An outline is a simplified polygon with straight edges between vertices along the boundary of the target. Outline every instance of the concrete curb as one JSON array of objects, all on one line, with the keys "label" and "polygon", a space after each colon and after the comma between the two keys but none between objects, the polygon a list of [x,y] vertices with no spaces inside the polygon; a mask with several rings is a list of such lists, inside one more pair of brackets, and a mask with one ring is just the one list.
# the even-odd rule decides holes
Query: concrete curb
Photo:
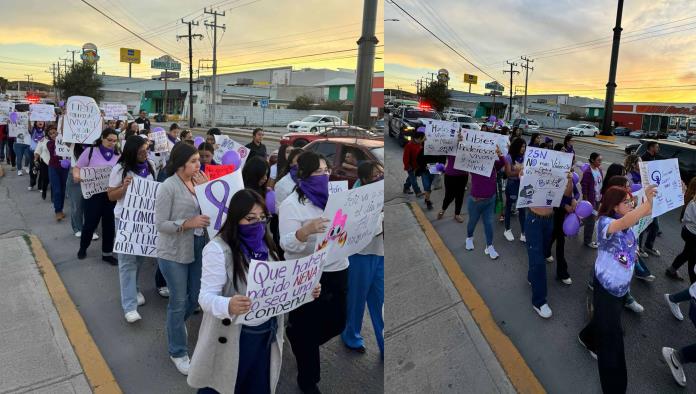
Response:
[{"label": "concrete curb", "polygon": [[[580,141],[584,143],[600,146],[608,148],[621,148],[617,144],[609,142],[597,142],[597,141],[581,139]],[[564,137],[569,133],[565,132],[561,132],[549,129],[540,129],[540,131],[560,137]],[[579,136],[575,136],[573,137],[577,137]]]},{"label": "concrete curb", "polygon": [[481,331],[486,339],[512,384],[519,393],[545,393],[546,391],[508,336],[505,335],[495,321],[489,309],[480,295],[473,285],[462,271],[455,258],[416,202],[410,202],[409,204],[417,220],[441,263]]},{"label": "concrete curb", "polygon": [[94,393],[102,394],[118,394],[123,393],[109,367],[89,332],[83,319],[72,300],[65,287],[52,262],[48,256],[39,239],[36,235],[29,235],[30,246],[49,293],[52,299],[70,342],[73,347],[85,374]]}]

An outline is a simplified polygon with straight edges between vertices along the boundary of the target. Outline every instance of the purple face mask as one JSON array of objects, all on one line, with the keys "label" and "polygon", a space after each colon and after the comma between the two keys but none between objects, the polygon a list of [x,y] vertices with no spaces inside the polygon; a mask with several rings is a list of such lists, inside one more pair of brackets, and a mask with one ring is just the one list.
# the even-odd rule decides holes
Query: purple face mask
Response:
[{"label": "purple face mask", "polygon": [[298,185],[299,188],[312,203],[323,210],[325,208],[328,198],[328,189],[329,175],[314,175],[316,176],[311,176],[305,179],[300,179]]},{"label": "purple face mask", "polygon": [[240,239],[242,246],[242,250],[247,258],[252,259],[266,261],[268,260],[269,250],[264,240],[266,229],[266,225],[263,221],[251,224],[241,224],[238,226]]},{"label": "purple face mask", "polygon": [[294,165],[290,167],[289,173],[291,177],[292,180],[296,183],[297,183],[297,175],[298,169],[297,165]]}]

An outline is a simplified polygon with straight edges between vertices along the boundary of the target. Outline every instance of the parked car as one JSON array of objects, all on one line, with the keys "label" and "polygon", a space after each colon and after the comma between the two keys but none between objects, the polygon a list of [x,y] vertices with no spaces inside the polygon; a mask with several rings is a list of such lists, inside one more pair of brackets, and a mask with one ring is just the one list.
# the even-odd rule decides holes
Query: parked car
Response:
[{"label": "parked car", "polygon": [[[663,159],[677,158],[678,160],[681,179],[688,184],[692,177],[696,176],[696,146],[665,140],[658,141],[660,149],[658,154],[662,160]],[[643,139],[642,138],[640,147],[636,151],[637,155],[642,156],[646,150],[648,142],[652,142],[655,140]]]},{"label": "parked car", "polygon": [[641,143],[632,143],[634,144],[630,144],[626,145],[625,149],[625,153],[628,155],[631,154],[635,154],[637,150],[641,145]]},{"label": "parked car", "polygon": [[696,135],[692,135],[687,139],[687,143],[691,145],[696,145]]},{"label": "parked car", "polygon": [[651,131],[647,131],[646,136],[648,138],[652,138],[656,139],[667,138],[667,136],[668,136],[666,131],[654,130],[649,130]]},{"label": "parked car", "polygon": [[336,181],[347,180],[351,188],[357,179],[357,170],[343,167],[346,153],[351,152],[358,161],[373,160],[378,161],[384,165],[384,141],[377,139],[341,138],[324,138],[313,141],[302,149],[322,154],[327,158],[328,164],[332,169],[330,177],[330,181]]},{"label": "parked car", "polygon": [[595,136],[600,132],[596,126],[589,124],[578,124],[577,126],[570,127],[566,130],[574,136]]},{"label": "parked car", "polygon": [[441,119],[440,115],[435,111],[426,107],[402,107],[392,110],[389,117],[385,117],[387,129],[389,136],[398,138],[399,146],[404,146],[411,138],[412,135],[418,127],[423,126],[421,119]]},{"label": "parked car", "polygon": [[476,130],[480,130],[481,129],[478,123],[476,123],[473,117],[467,115],[459,114],[450,114],[447,118],[447,120],[452,121],[459,123],[460,128]]},{"label": "parked car", "polygon": [[632,130],[626,127],[616,127],[613,132],[615,136],[625,136],[629,135],[632,131]]},{"label": "parked car", "polygon": [[317,133],[301,132],[293,132],[284,134],[280,140],[281,145],[290,145],[296,147],[302,147],[315,140],[327,138],[343,138],[341,137],[357,138],[376,139],[383,138],[383,133],[381,134],[355,126],[335,126]]},{"label": "parked car", "polygon": [[538,131],[541,125],[536,121],[532,119],[518,118],[513,121],[512,128],[517,127],[521,129],[523,135],[530,135]]},{"label": "parked car", "polygon": [[376,133],[382,134],[384,133],[385,125],[385,121],[383,117],[382,119],[378,119],[375,123],[374,127],[373,128]]},{"label": "parked car", "polygon": [[677,132],[673,133],[669,133],[666,140],[678,142],[682,142],[682,143],[686,142],[688,137],[686,132]]},{"label": "parked car", "polygon": [[636,130],[629,133],[629,137],[636,138],[642,138],[646,137],[646,133],[642,130]]},{"label": "parked car", "polygon": [[313,133],[318,132],[328,127],[344,125],[348,124],[339,118],[339,117],[331,115],[310,115],[299,121],[290,122],[286,127],[289,132],[298,131],[307,131]]}]

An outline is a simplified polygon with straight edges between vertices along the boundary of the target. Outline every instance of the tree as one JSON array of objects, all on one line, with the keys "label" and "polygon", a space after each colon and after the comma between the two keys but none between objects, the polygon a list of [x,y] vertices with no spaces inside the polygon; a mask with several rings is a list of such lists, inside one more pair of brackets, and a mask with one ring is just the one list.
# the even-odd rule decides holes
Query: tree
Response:
[{"label": "tree", "polygon": [[62,97],[82,96],[93,97],[98,103],[103,97],[103,92],[99,90],[103,85],[102,81],[95,72],[94,66],[82,63],[77,63],[65,74],[60,76],[56,83],[57,88],[62,91]]},{"label": "tree", "polygon": [[6,92],[9,82],[8,80],[2,77],[0,77],[0,92]]},{"label": "tree", "polygon": [[345,100],[328,100],[316,105],[316,109],[320,110],[343,111],[348,111],[352,110],[352,104]]},{"label": "tree", "polygon": [[571,112],[570,114],[565,117],[567,118],[565,119],[578,121],[583,119],[583,115],[577,112]]},{"label": "tree", "polygon": [[311,109],[314,103],[314,101],[312,97],[301,95],[302,96],[297,96],[295,100],[291,103],[288,105],[288,109],[307,110]]},{"label": "tree", "polygon": [[447,88],[446,84],[437,81],[433,81],[429,85],[422,89],[420,96],[423,100],[423,101],[428,103],[434,109],[439,112],[443,111],[445,107],[449,106],[451,103],[450,97],[451,97],[449,90]]}]

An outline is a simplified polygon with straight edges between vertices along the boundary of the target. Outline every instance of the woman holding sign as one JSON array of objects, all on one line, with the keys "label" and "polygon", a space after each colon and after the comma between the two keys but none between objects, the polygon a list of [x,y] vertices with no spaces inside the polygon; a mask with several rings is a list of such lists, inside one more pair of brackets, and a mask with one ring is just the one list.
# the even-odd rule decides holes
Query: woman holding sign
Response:
[{"label": "woman holding sign", "polygon": [[[346,298],[347,294],[349,260],[345,258],[334,261],[329,257],[324,267],[320,282],[322,287],[321,295],[317,301],[308,303],[290,312],[287,332],[297,363],[298,372],[297,381],[302,392],[318,392],[317,384],[320,380],[320,366],[319,347],[343,331],[345,327],[347,310]],[[279,207],[279,226],[281,237],[281,244],[287,260],[310,256],[315,250],[318,238],[326,232],[330,221],[322,217],[329,196],[328,187],[330,170],[324,157],[308,150],[297,157],[297,188]]]},{"label": "woman holding sign", "polygon": [[[510,146],[508,155],[505,156],[505,172],[507,176],[507,182],[505,188],[505,198],[506,196],[504,219],[505,229],[504,236],[510,242],[514,241],[514,236],[511,230],[511,226],[510,222],[512,212],[515,207],[519,193],[520,181],[520,172],[524,159],[526,148],[526,142],[521,138],[514,139]],[[520,242],[526,242],[524,222],[525,224],[525,208],[517,209],[520,228]]]},{"label": "woman holding sign", "polygon": [[[119,221],[123,208],[123,201],[129,186],[135,176],[143,178],[151,181],[155,181],[154,165],[148,159],[149,145],[148,141],[139,136],[131,136],[126,141],[123,152],[118,162],[112,169],[109,179],[109,185],[107,192],[110,201],[117,202],[114,209],[115,223],[115,228],[119,229]],[[121,302],[125,318],[129,324],[142,319],[137,310],[137,306],[143,305],[145,301],[143,294],[138,291],[137,280],[140,267],[145,260],[145,256],[133,255],[119,252],[118,257],[119,274],[121,295]]]},{"label": "woman holding sign", "polygon": [[57,129],[55,125],[52,125],[48,127],[44,137],[37,142],[34,152],[34,168],[36,168],[38,173],[37,188],[42,194],[42,199],[46,199],[49,184],[48,163],[50,159],[50,154],[47,149],[46,145],[49,140],[49,135],[53,132],[53,140],[57,134]]},{"label": "woman holding sign", "polygon": [[49,155],[48,166],[48,176],[51,188],[51,194],[56,220],[60,221],[66,217],[63,211],[66,191],[70,160],[57,155],[56,145],[57,129],[53,126],[48,128],[48,140],[46,144],[46,149]]},{"label": "woman holding sign", "polygon": [[[195,388],[202,388],[197,393],[270,393],[275,391],[279,378],[282,360],[284,315],[266,318],[251,324],[238,324],[243,315],[250,311],[252,301],[247,295],[247,275],[251,259],[266,261],[278,260],[277,249],[266,229],[268,213],[262,196],[251,190],[246,189],[237,192],[230,200],[228,215],[218,234],[203,250],[203,271],[199,301],[204,313],[196,347],[191,362],[188,384]],[[319,297],[320,285],[312,293],[315,298]]]},{"label": "woman holding sign", "polygon": [[645,188],[646,201],[639,208],[634,208],[635,202],[629,190],[624,187],[610,187],[603,196],[598,215],[597,230],[599,245],[594,270],[593,301],[594,313],[591,321],[580,333],[578,337],[582,345],[597,357],[601,386],[604,393],[625,393],[627,386],[627,375],[621,319],[624,297],[628,293],[637,257],[637,239],[632,228],[640,219],[651,214],[653,198],[657,192],[654,184]]},{"label": "woman holding sign", "polygon": [[206,243],[205,228],[210,224],[210,217],[201,214],[200,206],[193,188],[198,184],[207,182],[207,178],[200,172],[199,154],[196,148],[189,144],[181,143],[175,145],[170,155],[166,170],[167,174],[172,174],[162,184],[158,190],[155,216],[159,235],[157,241],[157,253],[160,269],[166,280],[169,292],[169,299],[167,311],[167,323],[168,349],[171,360],[182,374],[187,375],[190,363],[187,344],[186,319],[192,315],[197,306],[201,278],[202,250]]},{"label": "woman holding sign", "polygon": [[45,138],[45,132],[46,126],[45,122],[41,121],[35,121],[30,134],[31,138],[29,142],[28,154],[29,164],[30,185],[27,190],[33,190],[33,188],[37,183],[39,168],[35,166],[34,153],[37,147],[37,144]]},{"label": "woman holding sign", "polygon": [[[102,260],[112,265],[118,265],[118,260],[112,256],[115,234],[114,211],[115,202],[109,201],[106,191],[95,194],[84,200],[84,223],[81,235],[80,246],[77,256],[80,260],[85,259],[87,249],[91,243],[93,234],[101,220],[102,226]],[[99,139],[95,141],[94,145],[83,151],[72,170],[73,178],[78,182],[83,182],[80,169],[98,167],[114,167],[118,161],[119,155],[115,148],[118,141],[118,135],[115,129],[108,129],[103,130]]]}]

